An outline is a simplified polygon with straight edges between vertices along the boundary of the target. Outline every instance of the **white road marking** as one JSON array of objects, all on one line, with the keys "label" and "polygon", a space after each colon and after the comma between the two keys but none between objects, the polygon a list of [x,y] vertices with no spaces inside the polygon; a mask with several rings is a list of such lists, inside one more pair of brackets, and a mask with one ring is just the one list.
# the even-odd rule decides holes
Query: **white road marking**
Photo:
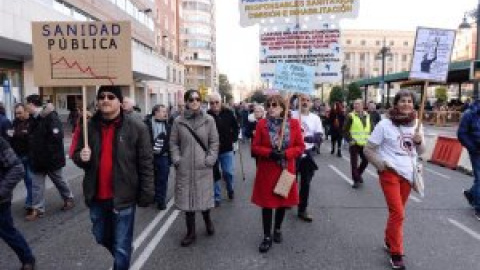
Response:
[{"label": "white road marking", "polygon": [[414,201],[414,202],[421,203],[422,201],[422,200],[413,195],[410,195],[409,198],[410,199]]},{"label": "white road marking", "polygon": [[471,236],[472,237],[477,240],[480,241],[480,234],[472,230],[466,226],[455,220],[449,218],[448,221],[458,228],[460,229]]},{"label": "white road marking", "polygon": [[162,239],[173,223],[178,216],[180,212],[179,210],[174,210],[170,216],[165,223],[155,235],[153,238],[137,259],[133,265],[130,269],[133,270],[141,270],[144,265]]},{"label": "white road marking", "polygon": [[329,164],[331,165],[327,165],[348,183],[351,185],[353,185],[353,181],[339,170],[338,168],[333,165]]},{"label": "white road marking", "polygon": [[144,242],[147,237],[153,230],[168,212],[173,205],[175,200],[171,199],[170,200],[167,205],[167,209],[166,209],[158,214],[142,232],[137,238],[134,242],[133,245],[134,250],[135,250]]},{"label": "white road marking", "polygon": [[451,179],[451,177],[449,176],[438,172],[426,167],[425,165],[424,167],[425,171],[427,171],[428,172],[436,175],[446,179]]}]

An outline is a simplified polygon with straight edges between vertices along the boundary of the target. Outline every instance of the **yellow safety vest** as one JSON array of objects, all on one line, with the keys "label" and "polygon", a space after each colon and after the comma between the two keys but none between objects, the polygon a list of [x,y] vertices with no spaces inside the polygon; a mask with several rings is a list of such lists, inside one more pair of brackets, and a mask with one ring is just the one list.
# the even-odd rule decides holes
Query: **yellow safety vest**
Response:
[{"label": "yellow safety vest", "polygon": [[352,124],[350,129],[351,137],[356,141],[356,145],[363,146],[367,144],[368,139],[370,135],[371,129],[370,117],[367,113],[366,118],[366,125],[364,126],[359,116],[358,117],[356,113],[350,113],[351,118],[352,120]]}]

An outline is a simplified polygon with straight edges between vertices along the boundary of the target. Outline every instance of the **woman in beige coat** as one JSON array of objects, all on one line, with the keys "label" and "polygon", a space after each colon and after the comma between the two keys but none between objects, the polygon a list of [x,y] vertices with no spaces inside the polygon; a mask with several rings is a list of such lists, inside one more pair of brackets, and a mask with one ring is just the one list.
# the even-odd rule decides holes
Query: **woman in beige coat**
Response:
[{"label": "woman in beige coat", "polygon": [[[195,90],[190,90],[185,93],[184,98],[186,106],[185,112],[174,120],[171,133],[170,141],[170,145],[172,161],[176,169],[175,186],[175,204],[178,209],[186,212],[187,234],[180,244],[185,247],[190,245],[196,240],[195,225],[195,211],[201,211],[204,219],[208,236],[214,234],[214,227],[210,217],[210,209],[214,207],[213,178],[213,167],[217,159],[219,144],[219,139],[215,121],[213,118],[201,110],[201,102],[200,93]],[[194,137],[197,136],[200,142]]]}]

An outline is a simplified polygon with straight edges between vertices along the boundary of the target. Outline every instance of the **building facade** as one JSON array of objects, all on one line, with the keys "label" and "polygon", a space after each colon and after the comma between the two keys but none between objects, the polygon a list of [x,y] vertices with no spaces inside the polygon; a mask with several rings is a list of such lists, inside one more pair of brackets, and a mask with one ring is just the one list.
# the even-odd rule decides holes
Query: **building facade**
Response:
[{"label": "building facade", "polygon": [[[125,96],[134,98],[138,106],[144,111],[148,112],[153,104],[157,103],[174,104],[181,93],[184,73],[179,57],[178,20],[174,18],[179,12],[177,0],[106,0],[102,1],[84,0],[20,0],[16,1],[2,1],[0,8],[0,15],[2,19],[0,26],[0,73],[2,81],[8,81],[12,104],[23,100],[25,96],[35,93],[40,93],[45,101],[52,102],[61,116],[65,117],[69,111],[81,105],[82,97],[80,87],[44,87],[35,85],[33,78],[33,64],[31,26],[31,21],[130,21],[132,26],[132,71],[134,80],[131,85],[121,86]],[[166,46],[163,39],[158,37],[160,31],[169,37],[169,43],[173,44],[163,54],[161,48]],[[95,87],[89,87],[87,97],[88,104],[93,105],[95,101]],[[167,7],[169,12],[164,12],[164,6],[157,8],[158,2],[162,2]],[[176,70],[175,80],[171,74],[169,79],[168,70]],[[169,23],[169,28],[162,28],[162,22]],[[3,102],[8,97],[0,94],[0,98]],[[0,92],[5,93],[5,87]]]},{"label": "building facade", "polygon": [[216,38],[215,15],[215,0],[182,0],[182,25],[180,31],[182,51],[181,55],[184,61],[186,73],[185,74],[185,89],[202,89],[209,92],[213,91],[217,91],[218,86],[216,62]]}]

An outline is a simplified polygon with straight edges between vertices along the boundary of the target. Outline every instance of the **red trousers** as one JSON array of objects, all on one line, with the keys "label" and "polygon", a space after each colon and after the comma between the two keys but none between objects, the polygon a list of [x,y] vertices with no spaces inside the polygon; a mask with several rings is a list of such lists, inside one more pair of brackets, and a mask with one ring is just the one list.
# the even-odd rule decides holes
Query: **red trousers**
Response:
[{"label": "red trousers", "polygon": [[385,170],[380,175],[380,183],[383,190],[386,201],[389,211],[388,221],[387,222],[385,232],[385,242],[389,245],[391,255],[404,255],[403,240],[403,222],[405,218],[405,207],[409,197],[411,189],[411,186],[409,182],[394,172]]}]

